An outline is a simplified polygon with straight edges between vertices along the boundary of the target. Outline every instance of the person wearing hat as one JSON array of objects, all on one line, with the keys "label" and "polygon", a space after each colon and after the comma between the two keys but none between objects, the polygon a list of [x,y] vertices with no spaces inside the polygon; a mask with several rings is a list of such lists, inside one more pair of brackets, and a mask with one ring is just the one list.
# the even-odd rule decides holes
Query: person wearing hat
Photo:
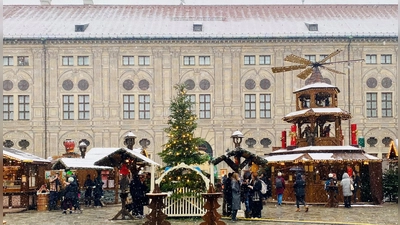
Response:
[{"label": "person wearing hat", "polygon": [[285,181],[283,177],[281,172],[278,172],[277,176],[275,180],[275,185],[277,196],[277,203],[279,207],[282,203],[283,195],[285,188]]},{"label": "person wearing hat", "polygon": [[49,179],[50,187],[49,206],[49,211],[53,210],[57,210],[57,203],[59,196],[59,191],[61,186],[61,182],[59,178],[59,172],[56,172],[56,173],[53,177]]},{"label": "person wearing hat", "polygon": [[76,183],[74,178],[69,176],[68,181],[66,184],[65,192],[63,204],[63,214],[66,214],[68,209],[70,214],[74,212],[73,211],[72,209],[76,204],[78,193],[78,188],[77,183]]}]

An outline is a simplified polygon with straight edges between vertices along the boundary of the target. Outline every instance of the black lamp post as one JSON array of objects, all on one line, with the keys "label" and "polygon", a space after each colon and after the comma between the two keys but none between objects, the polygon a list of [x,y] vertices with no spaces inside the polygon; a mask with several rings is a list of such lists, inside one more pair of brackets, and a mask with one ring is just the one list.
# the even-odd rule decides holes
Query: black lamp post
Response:
[{"label": "black lamp post", "polygon": [[82,140],[79,144],[79,149],[81,153],[81,157],[84,159],[85,158],[85,154],[87,149],[87,144],[83,141]]},{"label": "black lamp post", "polygon": [[128,149],[133,150],[133,147],[135,143],[136,136],[133,132],[129,131],[125,137],[125,139],[124,143],[127,147]]},{"label": "black lamp post", "polygon": [[235,143],[235,148],[240,147],[240,145],[244,136],[239,130],[238,130],[234,132],[231,137],[233,141],[234,145]]}]

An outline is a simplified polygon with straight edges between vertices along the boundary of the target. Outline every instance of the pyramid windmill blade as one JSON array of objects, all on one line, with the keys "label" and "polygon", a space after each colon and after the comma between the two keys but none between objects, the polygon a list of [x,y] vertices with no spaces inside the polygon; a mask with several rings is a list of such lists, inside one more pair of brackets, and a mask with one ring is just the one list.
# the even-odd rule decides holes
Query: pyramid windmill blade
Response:
[{"label": "pyramid windmill blade", "polygon": [[322,68],[334,73],[340,74],[344,74],[345,76],[345,73],[332,69],[324,66],[319,66]]},{"label": "pyramid windmill blade", "polygon": [[271,68],[273,73],[277,73],[282,72],[290,71],[299,69],[303,69],[307,67],[307,65],[294,65],[292,66],[276,67]]},{"label": "pyramid windmill blade", "polygon": [[319,62],[320,63],[324,63],[341,52],[342,50],[337,49],[335,52],[333,52],[329,55]]},{"label": "pyramid windmill blade", "polygon": [[284,59],[284,61],[292,62],[293,63],[297,63],[305,65],[312,65],[310,64],[314,63],[309,60],[292,54],[287,56]]},{"label": "pyramid windmill blade", "polygon": [[300,74],[297,75],[298,78],[299,76],[299,78],[304,80],[305,79],[313,72],[313,68],[311,67],[309,68],[308,68],[300,73]]}]

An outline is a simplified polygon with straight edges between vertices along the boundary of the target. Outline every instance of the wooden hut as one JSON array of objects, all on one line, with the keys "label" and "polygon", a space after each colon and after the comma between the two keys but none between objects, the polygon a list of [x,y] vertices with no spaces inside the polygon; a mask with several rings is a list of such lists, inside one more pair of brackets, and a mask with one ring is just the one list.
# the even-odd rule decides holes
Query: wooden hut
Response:
[{"label": "wooden hut", "polygon": [[44,179],[45,170],[50,168],[50,161],[17,149],[3,147],[3,208],[25,208],[27,209],[36,208],[37,202],[37,196],[36,194],[41,185],[45,184],[45,177]]}]

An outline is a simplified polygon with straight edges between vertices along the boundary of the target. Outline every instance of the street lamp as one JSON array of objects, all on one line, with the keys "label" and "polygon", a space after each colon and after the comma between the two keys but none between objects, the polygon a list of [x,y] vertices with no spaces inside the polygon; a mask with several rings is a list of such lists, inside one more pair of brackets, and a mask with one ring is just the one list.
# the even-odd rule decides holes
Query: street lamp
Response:
[{"label": "street lamp", "polygon": [[233,141],[234,145],[235,143],[235,148],[240,147],[240,145],[244,136],[239,130],[238,130],[234,132],[231,137]]},{"label": "street lamp", "polygon": [[85,158],[85,154],[87,149],[87,144],[83,141],[82,140],[79,144],[79,149],[81,153],[81,157],[84,159]]},{"label": "street lamp", "polygon": [[125,137],[125,139],[124,143],[127,147],[128,149],[133,150],[133,146],[135,143],[136,136],[133,132],[129,131]]}]

